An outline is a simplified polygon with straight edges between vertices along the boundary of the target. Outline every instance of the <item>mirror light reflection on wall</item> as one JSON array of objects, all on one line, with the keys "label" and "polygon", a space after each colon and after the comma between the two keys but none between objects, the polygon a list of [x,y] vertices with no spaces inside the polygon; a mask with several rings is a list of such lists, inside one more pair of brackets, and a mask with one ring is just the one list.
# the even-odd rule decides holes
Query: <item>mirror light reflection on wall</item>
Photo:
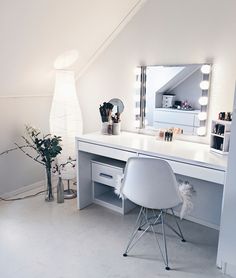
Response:
[{"label": "mirror light reflection on wall", "polygon": [[[210,82],[211,64],[191,64],[189,65],[152,66],[144,66],[138,67],[135,71],[136,82],[135,99],[135,116],[136,128],[155,129],[177,127],[183,127],[184,134],[204,136],[206,132],[207,110]],[[194,122],[190,124],[191,120]]]}]

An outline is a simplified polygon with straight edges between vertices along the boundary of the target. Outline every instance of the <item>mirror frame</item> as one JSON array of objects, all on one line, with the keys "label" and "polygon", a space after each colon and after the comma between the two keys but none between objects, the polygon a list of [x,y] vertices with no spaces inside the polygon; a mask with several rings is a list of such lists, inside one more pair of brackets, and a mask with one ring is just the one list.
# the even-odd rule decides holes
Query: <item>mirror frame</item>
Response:
[{"label": "mirror frame", "polygon": [[[203,63],[201,64],[195,64],[163,65],[156,65],[140,66],[136,67],[135,72],[135,90],[136,88],[135,97],[135,128],[141,130],[145,130],[146,100],[146,80],[147,78],[146,73],[147,67],[161,66],[168,67],[177,67],[177,66],[181,67],[191,65],[197,65],[201,66],[202,79],[199,85],[202,93],[199,99],[199,103],[201,107],[198,117],[200,124],[197,130],[197,136],[206,136],[207,134],[208,107],[209,101],[211,81],[212,63]],[[152,129],[155,130],[155,128]]]}]

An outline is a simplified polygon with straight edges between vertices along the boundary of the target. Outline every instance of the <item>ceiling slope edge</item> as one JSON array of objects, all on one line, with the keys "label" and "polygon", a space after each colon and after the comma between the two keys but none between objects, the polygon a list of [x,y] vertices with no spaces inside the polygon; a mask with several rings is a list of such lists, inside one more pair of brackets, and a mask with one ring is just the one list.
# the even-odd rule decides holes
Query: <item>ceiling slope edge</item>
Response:
[{"label": "ceiling slope edge", "polygon": [[123,18],[120,22],[114,29],[100,45],[89,58],[87,63],[86,64],[76,75],[76,80],[78,80],[88,69],[95,61],[98,57],[111,43],[118,35],[130,21],[136,14],[144,5],[147,1],[148,0],[138,0],[136,3]]}]

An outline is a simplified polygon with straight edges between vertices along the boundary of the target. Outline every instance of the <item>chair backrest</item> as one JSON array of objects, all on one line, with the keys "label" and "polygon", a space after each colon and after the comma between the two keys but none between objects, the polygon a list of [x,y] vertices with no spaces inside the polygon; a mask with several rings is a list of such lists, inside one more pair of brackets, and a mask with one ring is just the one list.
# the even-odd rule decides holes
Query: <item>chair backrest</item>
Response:
[{"label": "chair backrest", "polygon": [[165,209],[174,207],[182,203],[182,201],[179,193],[178,186],[175,176],[171,167],[168,162],[158,159],[147,158],[137,157],[133,157],[128,159],[126,166],[125,171],[123,182],[122,191],[126,197],[135,203],[141,206],[153,209]]}]

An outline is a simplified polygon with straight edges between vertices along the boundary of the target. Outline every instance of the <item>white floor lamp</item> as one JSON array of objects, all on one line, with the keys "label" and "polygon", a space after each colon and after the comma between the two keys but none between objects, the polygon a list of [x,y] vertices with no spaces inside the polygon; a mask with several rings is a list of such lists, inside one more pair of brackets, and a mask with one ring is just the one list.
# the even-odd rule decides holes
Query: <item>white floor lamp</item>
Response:
[{"label": "white floor lamp", "polygon": [[[58,159],[58,164],[66,163],[69,157],[75,160],[75,136],[82,135],[82,117],[80,108],[76,92],[74,72],[67,70],[57,70],[56,73],[55,85],[55,89],[50,113],[50,131],[51,133],[62,137],[62,152]],[[69,188],[69,180],[76,178],[76,173],[75,168],[69,167],[70,165],[68,163],[68,167],[65,167],[61,174],[62,179],[68,180],[68,189],[64,193],[64,197],[69,199],[76,197],[76,192]]]}]

